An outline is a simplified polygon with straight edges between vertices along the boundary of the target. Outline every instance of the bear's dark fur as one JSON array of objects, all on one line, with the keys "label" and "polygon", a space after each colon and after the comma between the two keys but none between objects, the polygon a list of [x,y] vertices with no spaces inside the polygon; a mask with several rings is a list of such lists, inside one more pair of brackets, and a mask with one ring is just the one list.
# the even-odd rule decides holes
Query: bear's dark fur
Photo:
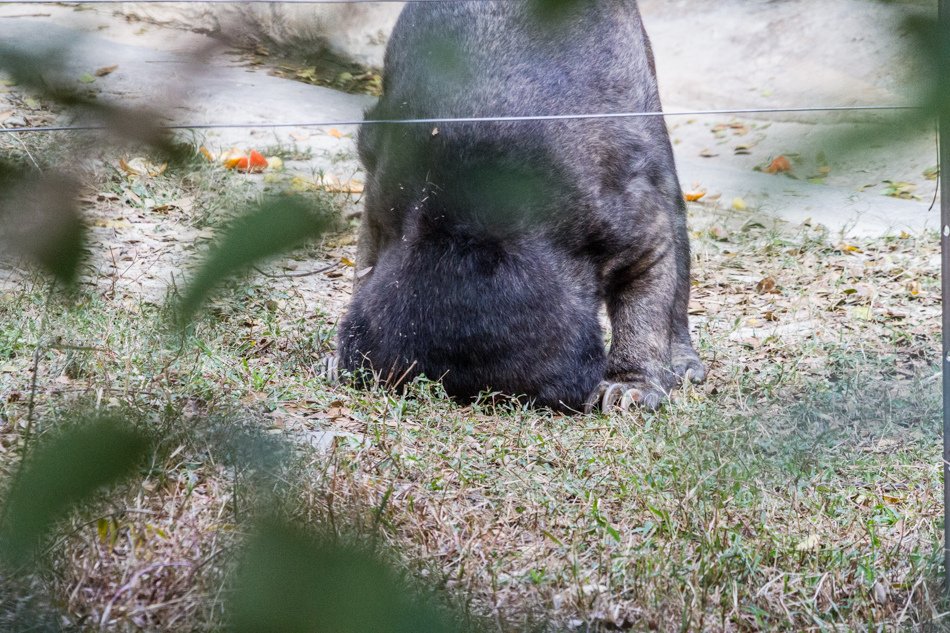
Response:
[{"label": "bear's dark fur", "polygon": [[[367,367],[392,384],[421,374],[442,381],[449,395],[468,399],[487,389],[530,398],[540,405],[578,410],[605,380],[631,388],[642,403],[653,408],[688,374],[700,381],[705,371],[692,347],[687,322],[690,259],[684,205],[663,117],[362,126],[358,149],[368,177],[357,259],[358,275],[353,302],[339,329],[341,367],[353,372]],[[521,116],[660,110],[652,53],[634,0],[588,0],[570,3],[556,16],[539,13],[537,2],[502,0],[491,2],[425,2],[407,4],[391,37],[386,56],[383,95],[367,119]],[[605,303],[611,321],[612,345],[607,354],[597,314]]]}]

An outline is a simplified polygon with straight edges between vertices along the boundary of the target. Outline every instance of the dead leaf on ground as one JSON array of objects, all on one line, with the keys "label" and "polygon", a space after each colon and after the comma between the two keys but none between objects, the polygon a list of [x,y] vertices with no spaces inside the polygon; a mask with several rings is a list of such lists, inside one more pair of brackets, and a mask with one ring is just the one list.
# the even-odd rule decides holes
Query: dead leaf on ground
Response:
[{"label": "dead leaf on ground", "polygon": [[820,535],[812,533],[808,536],[796,546],[795,550],[801,552],[814,550],[819,547],[821,540]]},{"label": "dead leaf on ground", "polygon": [[772,277],[765,277],[755,285],[755,289],[758,294],[765,294],[776,293],[777,283]]},{"label": "dead leaf on ground", "polygon": [[694,191],[684,192],[684,199],[688,202],[695,202],[700,200],[705,197],[707,192],[704,190],[696,190]]},{"label": "dead leaf on ground", "polygon": [[193,209],[195,199],[189,196],[170,201],[153,207],[149,210],[155,213],[166,214],[175,209],[188,213]]},{"label": "dead leaf on ground", "polygon": [[98,69],[93,73],[97,77],[102,77],[108,75],[117,70],[118,66],[116,63],[116,65],[106,66]]},{"label": "dead leaf on ground", "polygon": [[332,175],[325,175],[318,184],[319,188],[330,193],[362,194],[364,190],[364,185],[361,181],[356,179],[344,180]]},{"label": "dead leaf on ground", "polygon": [[132,225],[129,221],[123,218],[113,219],[97,218],[92,220],[93,226],[101,228],[108,228],[112,229],[127,228],[131,227]]},{"label": "dead leaf on ground", "polygon": [[879,581],[876,581],[873,586],[873,591],[874,599],[877,603],[881,605],[885,605],[888,601],[889,593],[888,589]]},{"label": "dead leaf on ground", "polygon": [[153,163],[147,159],[142,157],[136,157],[127,161],[120,157],[118,165],[120,169],[130,178],[150,177],[155,177],[164,173],[167,167],[167,162],[160,165]]},{"label": "dead leaf on ground", "polygon": [[887,186],[883,195],[900,199],[911,200],[920,200],[920,197],[914,193],[918,186],[914,183],[903,181],[893,181],[887,180],[883,182]]},{"label": "dead leaf on ground", "polygon": [[742,136],[748,133],[750,130],[749,126],[743,123],[736,121],[734,121],[727,124],[718,124],[711,128],[712,133],[720,136],[728,131],[732,131],[733,134],[737,136]]}]

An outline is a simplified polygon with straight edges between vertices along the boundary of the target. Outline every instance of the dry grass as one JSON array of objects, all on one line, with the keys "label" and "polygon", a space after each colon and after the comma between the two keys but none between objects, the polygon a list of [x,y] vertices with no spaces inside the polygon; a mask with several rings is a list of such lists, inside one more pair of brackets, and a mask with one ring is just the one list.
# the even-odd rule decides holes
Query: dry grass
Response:
[{"label": "dry grass", "polygon": [[314,365],[330,346],[348,284],[340,269],[312,277],[283,277],[286,268],[304,269],[352,255],[352,228],[286,263],[281,261],[224,292],[185,341],[169,331],[161,303],[141,280],[177,268],[194,250],[195,233],[231,202],[255,196],[260,183],[198,167],[139,185],[155,195],[192,201],[159,215],[137,206],[116,174],[99,175],[98,190],[112,195],[87,199],[98,251],[79,294],[47,297],[45,282],[27,271],[3,269],[0,299],[0,470],[8,479],[22,449],[37,345],[36,419],[43,434],[77,408],[118,412],[165,437],[140,480],[69,519],[49,545],[51,565],[23,583],[7,577],[18,598],[0,599],[0,616],[10,623],[30,595],[49,595],[68,623],[84,630],[214,630],[221,627],[226,578],[235,548],[254,517],[270,512],[391,543],[414,575],[449,591],[497,630],[884,630],[940,626],[935,587],[941,522],[939,448],[939,298],[936,236],[907,236],[843,243],[815,227],[765,228],[754,213],[720,222],[703,207],[694,207],[695,287],[691,309],[696,340],[712,375],[703,387],[682,389],[663,412],[566,417],[490,399],[465,407],[444,400],[437,385],[419,382],[405,396],[326,385]]}]

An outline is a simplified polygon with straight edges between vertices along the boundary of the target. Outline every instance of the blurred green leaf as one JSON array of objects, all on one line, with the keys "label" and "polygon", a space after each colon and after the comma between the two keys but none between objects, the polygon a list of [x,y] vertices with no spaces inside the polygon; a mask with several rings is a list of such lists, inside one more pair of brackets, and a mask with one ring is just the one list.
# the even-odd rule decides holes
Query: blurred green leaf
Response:
[{"label": "blurred green leaf", "polygon": [[25,46],[0,43],[0,69],[11,76],[13,82],[17,85],[69,109],[77,124],[95,124],[104,126],[108,131],[126,139],[144,142],[154,146],[161,151],[174,155],[174,145],[167,131],[161,128],[162,117],[157,111],[140,107],[132,109],[98,101],[88,96],[88,86],[82,86],[96,80],[89,72],[80,76],[78,82],[87,93],[77,90],[77,78],[65,75],[62,69],[69,68],[65,60],[69,57],[71,47],[76,45],[78,40],[54,45],[38,42]]},{"label": "blurred green leaf", "polygon": [[324,233],[333,224],[333,213],[328,203],[321,203],[317,209],[313,203],[294,197],[283,197],[265,202],[224,229],[191,282],[179,306],[179,313],[182,324],[188,322],[213,289],[230,276],[244,272],[254,264],[267,258],[287,252]]},{"label": "blurred green leaf", "polygon": [[916,99],[924,108],[923,116],[928,117],[934,115],[946,115],[950,110],[950,45],[950,39],[941,27],[937,16],[913,15],[906,19],[901,29],[911,36],[912,52],[920,64],[922,73],[913,84],[919,91]]},{"label": "blurred green leaf", "polygon": [[54,522],[62,518],[70,509],[92,497],[102,488],[115,483],[132,474],[148,450],[149,442],[142,433],[116,420],[103,419],[79,423],[39,444],[30,455],[27,462],[12,486],[3,507],[3,522],[0,528],[0,555],[8,562],[21,563],[26,561]]},{"label": "blurred green leaf", "polygon": [[423,45],[425,53],[420,56],[420,63],[424,64],[425,71],[432,81],[449,87],[454,86],[459,89],[473,81],[473,70],[469,60],[462,53],[459,46],[459,34],[451,32],[443,33],[428,34]]},{"label": "blurred green leaf", "polygon": [[904,18],[893,24],[893,29],[901,35],[899,53],[903,61],[903,98],[894,100],[894,105],[908,105],[913,109],[874,112],[854,113],[856,125],[841,126],[821,136],[821,147],[834,147],[837,156],[864,151],[869,147],[899,145],[933,133],[934,123],[937,117],[950,117],[950,37],[943,36],[946,29],[941,29],[936,12],[928,8],[919,13],[917,7],[908,7]]},{"label": "blurred green leaf", "polygon": [[554,23],[570,18],[577,8],[587,4],[590,0],[531,0],[531,6],[534,11],[536,16],[543,22]]},{"label": "blurred green leaf", "polygon": [[[67,67],[65,61],[68,57],[68,43],[60,43],[55,46],[51,46],[47,43],[38,43],[29,50],[7,43],[0,44],[0,67],[11,76],[11,82],[15,85],[37,91],[51,91],[51,82],[47,74],[61,68]],[[75,93],[71,91],[67,94],[74,95]]]},{"label": "blurred green leaf", "polygon": [[69,285],[75,282],[84,253],[87,229],[81,220],[76,203],[78,183],[66,175],[52,172],[40,174],[13,166],[0,164],[0,247],[30,260],[44,269],[62,283]]},{"label": "blurred green leaf", "polygon": [[252,537],[240,566],[229,612],[231,630],[237,633],[441,633],[461,631],[462,627],[449,613],[414,594],[405,580],[366,550],[326,539],[322,540],[285,525],[269,524]]}]

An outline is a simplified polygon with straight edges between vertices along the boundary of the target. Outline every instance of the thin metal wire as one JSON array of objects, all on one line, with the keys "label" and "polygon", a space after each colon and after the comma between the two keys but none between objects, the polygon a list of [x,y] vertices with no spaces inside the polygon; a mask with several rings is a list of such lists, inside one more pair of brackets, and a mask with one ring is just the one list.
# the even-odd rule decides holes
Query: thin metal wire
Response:
[{"label": "thin metal wire", "polygon": [[[662,117],[705,116],[753,114],[865,111],[920,111],[921,107],[905,105],[861,105],[852,106],[720,109],[665,112],[631,112],[568,114],[523,116],[423,118],[413,119],[377,119],[299,122],[291,123],[220,123],[169,124],[157,126],[165,130],[263,128],[267,129],[346,126],[380,124],[403,125],[457,123],[517,122]],[[107,130],[110,126],[101,124],[76,125],[0,128],[0,133],[28,133]]]},{"label": "thin metal wire", "polygon": [[17,0],[14,4],[112,4],[128,3],[145,4],[245,4],[381,4],[403,2],[417,3],[436,2],[482,2],[499,0]]}]

